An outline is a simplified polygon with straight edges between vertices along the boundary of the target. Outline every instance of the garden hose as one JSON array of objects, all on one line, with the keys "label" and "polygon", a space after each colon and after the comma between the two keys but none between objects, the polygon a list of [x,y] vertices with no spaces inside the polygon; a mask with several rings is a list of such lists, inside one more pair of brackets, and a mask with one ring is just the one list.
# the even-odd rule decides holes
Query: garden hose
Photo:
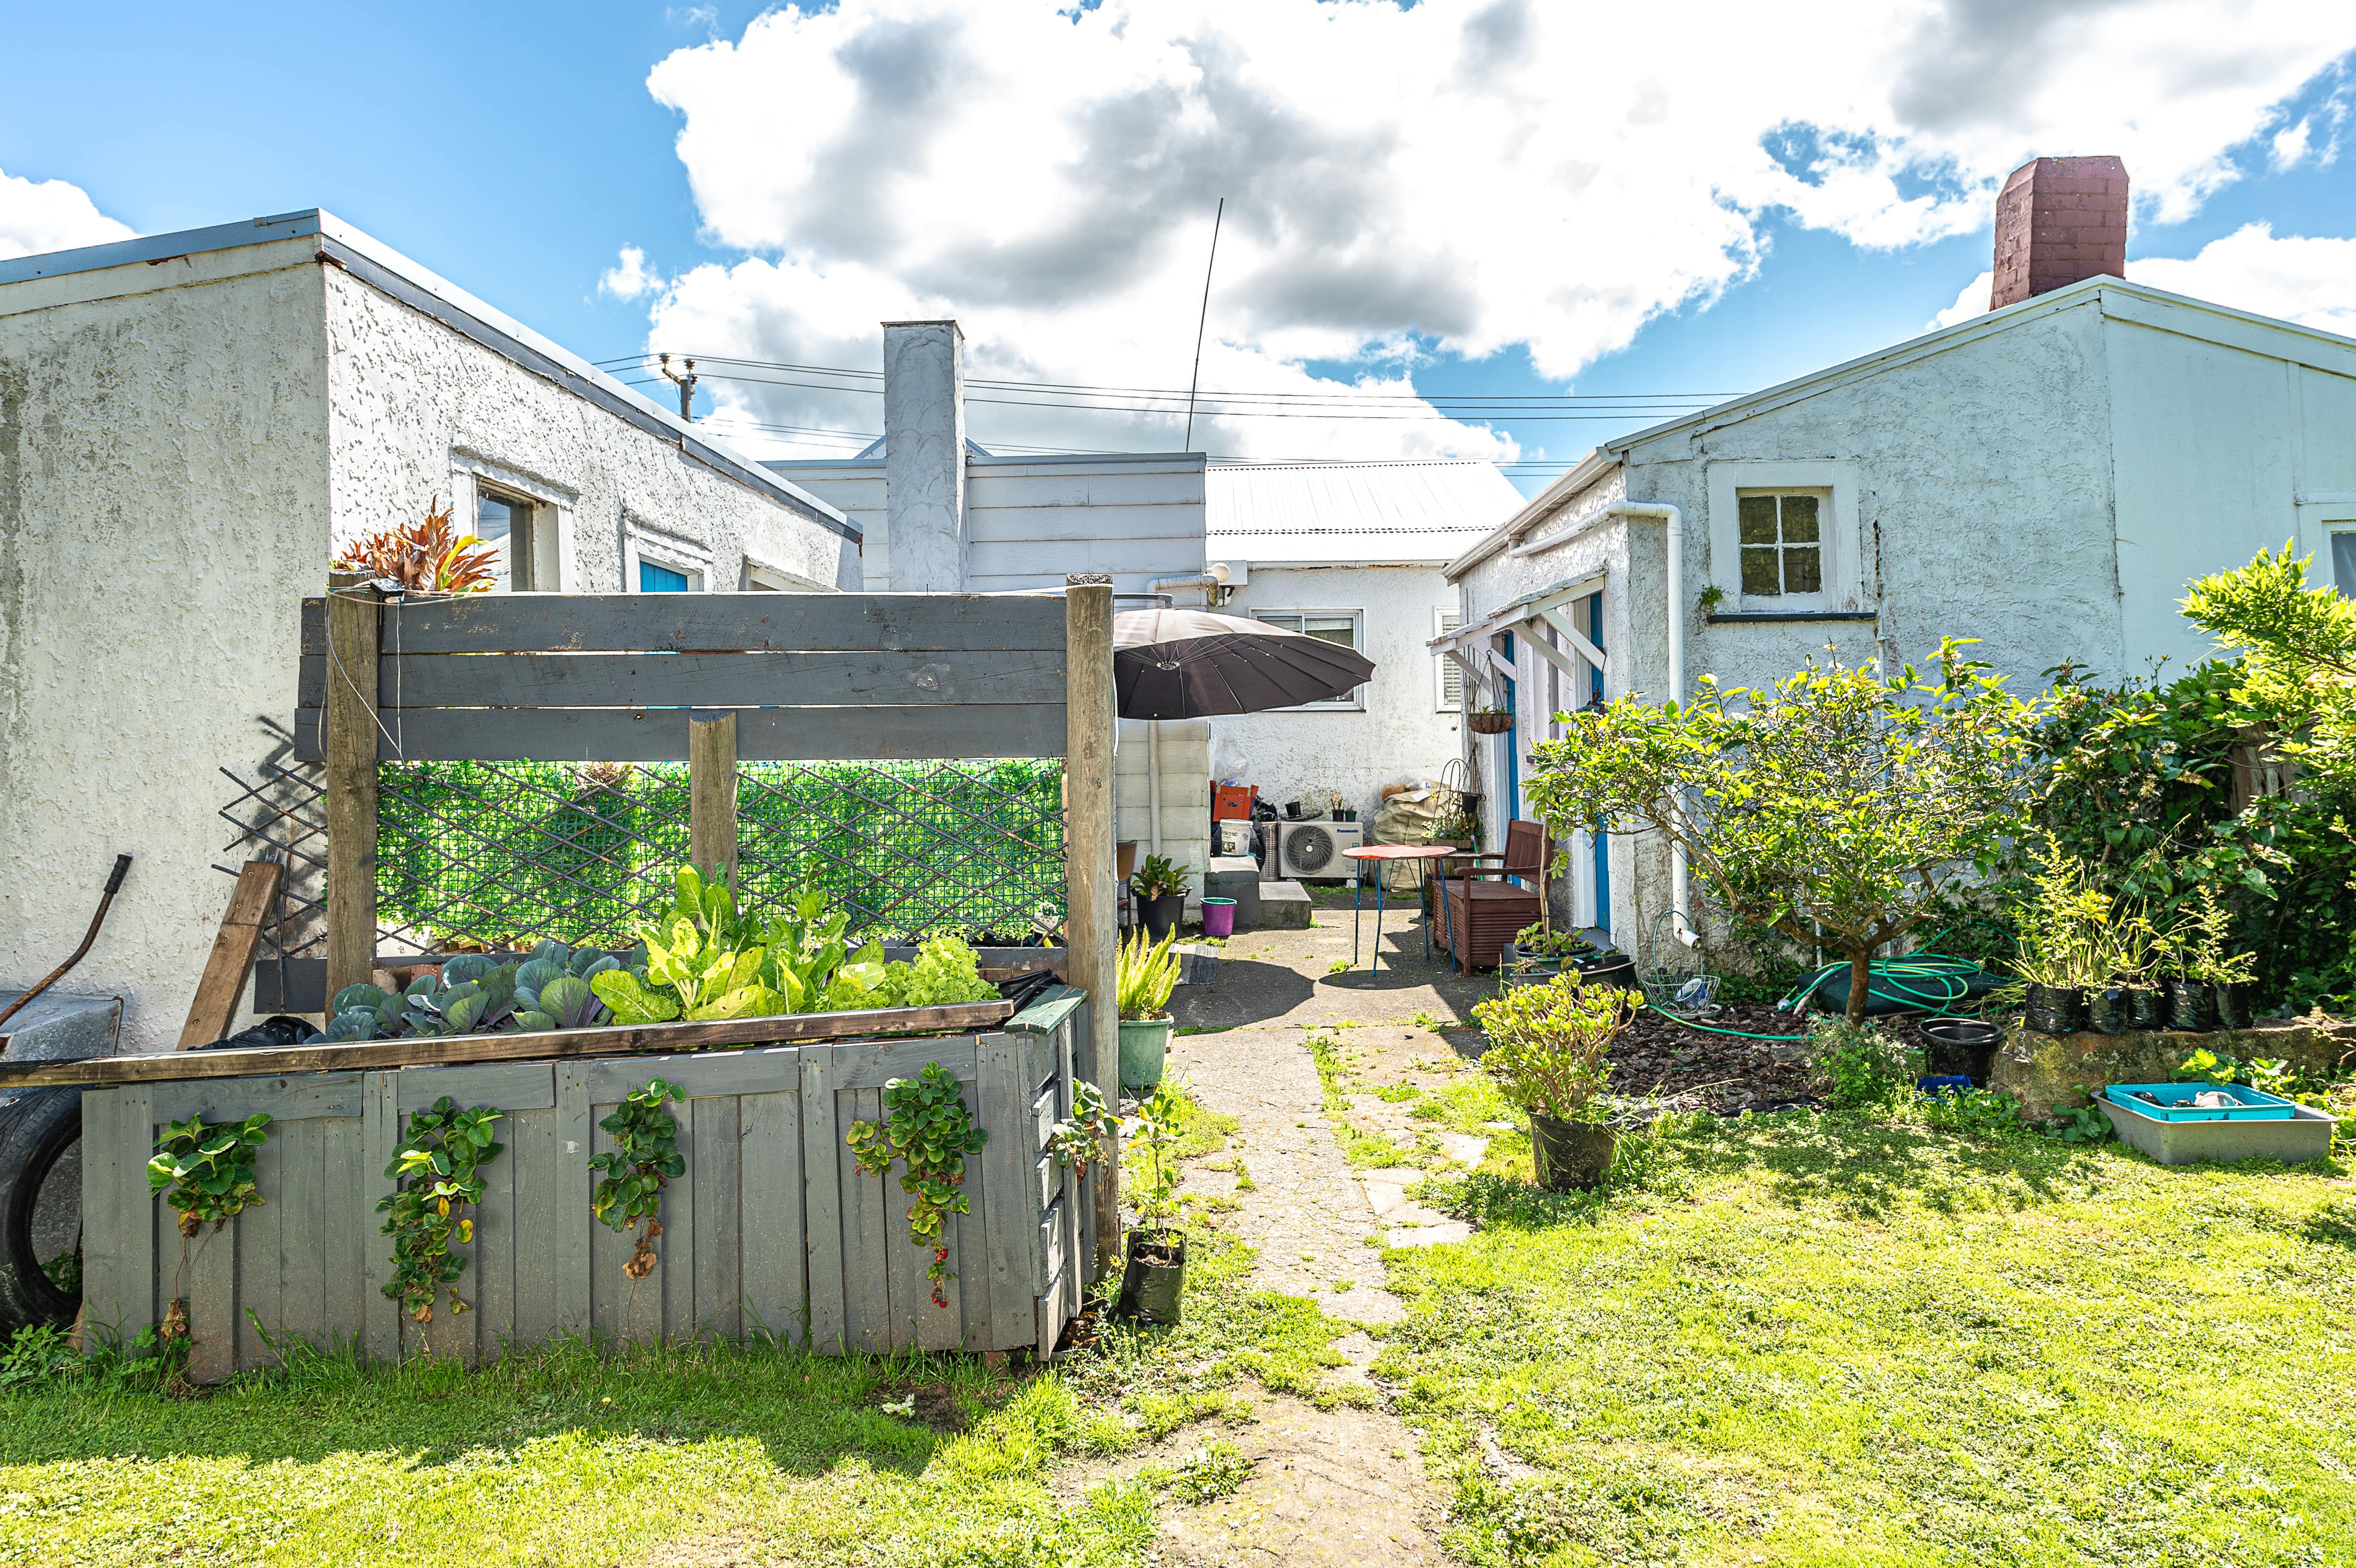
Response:
[{"label": "garden hose", "polygon": [[[1970,980],[1985,972],[1977,963],[1933,952],[1923,952],[1904,957],[1870,961],[1868,976],[1869,1004],[1877,999],[1898,1007],[1924,1010],[1933,1016],[1950,1015],[1972,994]],[[1762,1034],[1692,1022],[1648,1001],[1643,1004],[1689,1029],[1773,1043],[1805,1040],[1805,1035]],[[1778,1011],[1790,1012],[1835,975],[1847,974],[1851,967],[1847,961],[1822,966],[1775,1004]]]}]

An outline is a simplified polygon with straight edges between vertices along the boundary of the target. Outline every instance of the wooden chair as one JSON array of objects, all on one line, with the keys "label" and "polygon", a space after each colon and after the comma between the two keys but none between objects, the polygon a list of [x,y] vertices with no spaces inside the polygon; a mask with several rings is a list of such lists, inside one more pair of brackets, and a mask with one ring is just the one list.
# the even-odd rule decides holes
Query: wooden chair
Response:
[{"label": "wooden chair", "polygon": [[1451,859],[1447,875],[1438,878],[1441,921],[1448,949],[1461,972],[1498,965],[1504,946],[1524,929],[1539,920],[1551,844],[1542,824],[1517,819],[1508,824],[1505,850]]}]

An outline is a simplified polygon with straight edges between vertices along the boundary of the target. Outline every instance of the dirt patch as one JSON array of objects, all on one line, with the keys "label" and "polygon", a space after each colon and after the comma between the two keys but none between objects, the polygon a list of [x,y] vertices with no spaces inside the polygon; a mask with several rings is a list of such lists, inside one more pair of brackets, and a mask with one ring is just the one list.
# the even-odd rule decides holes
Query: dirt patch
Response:
[{"label": "dirt patch", "polygon": [[1803,1043],[1796,1039],[1759,1039],[1744,1036],[1795,1036],[1805,1033],[1806,1015],[1780,1012],[1768,1004],[1729,1006],[1708,1020],[1711,1029],[1695,1029],[1650,1007],[1640,1012],[1613,1047],[1613,1088],[1619,1093],[1660,1101],[1667,1110],[1709,1110],[1721,1114],[1783,1107],[1804,1100],[1809,1084]]},{"label": "dirt patch", "polygon": [[966,1432],[972,1421],[955,1394],[943,1383],[896,1383],[879,1386],[873,1394],[878,1407],[887,1413],[914,1421],[946,1435]]}]

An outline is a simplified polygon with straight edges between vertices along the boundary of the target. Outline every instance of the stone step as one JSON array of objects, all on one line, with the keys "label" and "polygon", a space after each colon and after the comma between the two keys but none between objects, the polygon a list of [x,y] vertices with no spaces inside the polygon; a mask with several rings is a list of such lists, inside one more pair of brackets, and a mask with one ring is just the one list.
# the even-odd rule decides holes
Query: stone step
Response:
[{"label": "stone step", "polygon": [[1297,881],[1261,882],[1258,890],[1258,914],[1253,924],[1254,929],[1308,929],[1312,925],[1313,906],[1307,890]]},{"label": "stone step", "polygon": [[1213,856],[1202,882],[1204,897],[1225,897],[1236,900],[1236,929],[1254,929],[1260,922],[1261,872],[1256,861],[1248,856]]}]

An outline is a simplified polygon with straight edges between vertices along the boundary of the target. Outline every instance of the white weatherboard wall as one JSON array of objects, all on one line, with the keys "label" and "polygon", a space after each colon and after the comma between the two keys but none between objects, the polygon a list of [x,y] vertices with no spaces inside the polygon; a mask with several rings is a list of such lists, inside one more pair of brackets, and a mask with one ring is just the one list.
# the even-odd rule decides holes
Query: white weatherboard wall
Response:
[{"label": "white weatherboard wall", "polygon": [[[1107,572],[1119,594],[1143,594],[1155,578],[1198,575],[1204,570],[1204,459],[1199,454],[1148,454],[1082,458],[1012,458],[968,455],[965,585],[973,593],[1061,587],[1067,573]],[[781,478],[835,506],[863,530],[862,564],[870,591],[885,589],[892,561],[884,458],[864,457],[847,461],[781,460],[764,464]]]},{"label": "white weatherboard wall", "polygon": [[1354,610],[1361,616],[1362,651],[1376,664],[1374,677],[1362,689],[1362,710],[1283,710],[1215,718],[1214,761],[1233,768],[1279,807],[1314,785],[1336,789],[1368,821],[1379,805],[1381,787],[1407,776],[1435,778],[1460,751],[1461,713],[1440,707],[1438,659],[1426,645],[1437,632],[1436,611],[1455,608],[1455,596],[1435,566],[1253,568],[1222,609],[1246,617],[1258,609]]},{"label": "white weatherboard wall", "polygon": [[[1211,851],[1209,833],[1211,723],[1204,720],[1160,721],[1161,820],[1162,837],[1160,852],[1188,875],[1188,918],[1197,916]],[[1152,853],[1148,725],[1145,721],[1119,720],[1115,774],[1115,840],[1138,842],[1137,865]]]},{"label": "white weatherboard wall", "polygon": [[[115,853],[133,854],[134,870],[71,988],[124,995],[126,1049],[167,1049],[176,1040],[231,886],[213,866],[232,831],[215,814],[233,792],[220,768],[247,775],[282,746],[294,707],[300,597],[321,588],[333,549],[364,531],[422,516],[431,497],[468,499],[478,476],[539,499],[562,516],[564,586],[607,593],[620,587],[625,531],[673,537],[704,550],[728,589],[749,552],[821,584],[856,585],[855,541],[818,523],[648,432],[318,258],[330,242],[400,260],[330,219],[304,215],[223,242],[218,231],[124,242],[156,253],[115,263],[67,254],[0,263],[0,983],[26,984],[74,947]],[[476,304],[413,267],[412,274],[466,306]]]}]

